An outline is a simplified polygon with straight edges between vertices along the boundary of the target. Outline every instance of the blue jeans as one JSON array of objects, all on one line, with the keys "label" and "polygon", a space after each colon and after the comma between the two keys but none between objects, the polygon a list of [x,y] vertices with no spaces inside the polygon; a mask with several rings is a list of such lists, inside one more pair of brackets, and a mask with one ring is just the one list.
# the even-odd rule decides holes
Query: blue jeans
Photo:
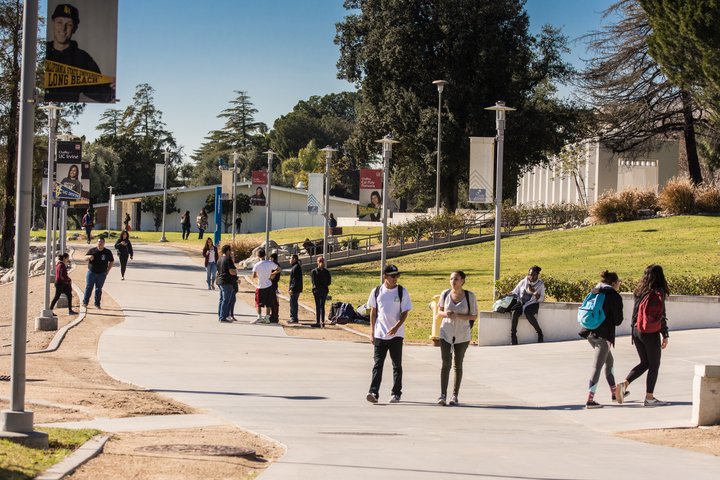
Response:
[{"label": "blue jeans", "polygon": [[300,292],[290,292],[290,320],[294,321],[298,321],[298,313],[299,307],[298,303]]},{"label": "blue jeans", "polygon": [[223,320],[228,318],[230,310],[230,303],[232,298],[235,294],[234,293],[233,286],[230,284],[219,284],[220,294],[218,314],[219,320]]},{"label": "blue jeans", "polygon": [[106,279],[107,272],[97,273],[88,270],[86,274],[86,286],[83,301],[83,305],[88,305],[92,291],[95,290],[95,296],[94,298],[96,307],[101,305],[102,289]]},{"label": "blue jeans", "polygon": [[209,262],[206,268],[207,276],[207,283],[209,288],[212,288],[216,278],[217,268],[217,263],[213,262]]}]

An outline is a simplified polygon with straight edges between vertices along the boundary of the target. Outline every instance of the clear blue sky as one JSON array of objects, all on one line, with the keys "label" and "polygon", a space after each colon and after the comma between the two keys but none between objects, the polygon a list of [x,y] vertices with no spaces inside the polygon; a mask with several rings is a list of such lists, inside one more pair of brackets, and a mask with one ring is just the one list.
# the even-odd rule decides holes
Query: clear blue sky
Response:
[{"label": "clear blue sky", "polygon": [[[119,0],[117,96],[120,101],[114,108],[124,109],[131,101],[136,84],[149,83],[156,91],[155,101],[167,126],[188,155],[201,144],[207,132],[222,127],[222,121],[216,117],[235,96],[233,90],[245,90],[258,110],[257,119],[271,127],[276,118],[291,111],[298,101],[312,96],[355,89],[353,84],[336,79],[337,46],[333,42],[335,26],[346,14],[341,0],[219,0],[205,3],[183,0]],[[526,6],[534,33],[546,22],[558,27],[572,40],[601,26],[601,12],[615,0],[528,0]],[[112,106],[103,104],[89,104],[72,133],[94,139],[97,135],[95,126],[101,113]],[[586,56],[583,43],[571,43],[573,51],[567,59],[576,64]]]}]

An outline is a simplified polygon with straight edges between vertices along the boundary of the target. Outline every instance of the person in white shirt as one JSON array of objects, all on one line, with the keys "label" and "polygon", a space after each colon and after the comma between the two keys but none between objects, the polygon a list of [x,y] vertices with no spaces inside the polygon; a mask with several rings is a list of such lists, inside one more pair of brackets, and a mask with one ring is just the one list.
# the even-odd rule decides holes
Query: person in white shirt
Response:
[{"label": "person in white shirt", "polygon": [[255,294],[255,304],[257,312],[257,319],[252,323],[270,323],[271,314],[267,315],[263,317],[261,313],[263,305],[271,310],[275,308],[276,300],[276,292],[272,282],[271,276],[280,272],[278,265],[271,261],[265,259],[266,253],[264,249],[259,249],[258,254],[260,261],[253,266],[253,279],[257,279],[258,283]]},{"label": "person in white shirt", "polygon": [[[478,315],[477,301],[474,293],[463,289],[466,276],[463,271],[454,271],[450,276],[450,289],[442,291],[438,304],[438,316],[443,318],[440,329],[440,345],[442,362],[441,373],[441,393],[437,403],[441,405],[458,405],[458,395],[463,373],[463,362],[465,353],[471,341],[471,328]],[[455,377],[452,397],[447,401],[447,393],[450,371],[453,361],[453,351],[455,359]]]},{"label": "person in white shirt", "polygon": [[393,367],[393,385],[391,393],[390,403],[399,403],[402,393],[402,352],[404,333],[404,323],[412,306],[410,296],[405,288],[397,284],[400,273],[396,265],[387,265],[383,272],[383,284],[373,289],[370,294],[367,303],[371,310],[370,316],[371,328],[371,341],[374,346],[374,363],[370,388],[366,398],[370,403],[378,403],[379,393],[385,359],[389,351]]},{"label": "person in white shirt", "polygon": [[518,307],[513,310],[511,329],[511,342],[514,346],[518,344],[517,333],[517,327],[520,315],[524,313],[529,323],[535,330],[538,336],[538,342],[541,343],[544,341],[543,333],[536,318],[539,308],[539,304],[544,301],[545,295],[545,288],[543,280],[538,278],[541,270],[540,266],[532,266],[529,270],[528,275],[518,283],[512,293],[517,299],[518,303]]}]

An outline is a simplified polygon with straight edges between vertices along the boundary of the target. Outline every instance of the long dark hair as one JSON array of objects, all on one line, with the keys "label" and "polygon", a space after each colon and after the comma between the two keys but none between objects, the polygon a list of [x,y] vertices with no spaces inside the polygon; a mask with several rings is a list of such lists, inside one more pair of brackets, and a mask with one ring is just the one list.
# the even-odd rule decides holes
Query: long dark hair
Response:
[{"label": "long dark hair", "polygon": [[647,266],[641,279],[634,292],[635,297],[641,298],[646,294],[652,290],[659,290],[664,298],[671,294],[661,266],[656,264],[652,264]]}]

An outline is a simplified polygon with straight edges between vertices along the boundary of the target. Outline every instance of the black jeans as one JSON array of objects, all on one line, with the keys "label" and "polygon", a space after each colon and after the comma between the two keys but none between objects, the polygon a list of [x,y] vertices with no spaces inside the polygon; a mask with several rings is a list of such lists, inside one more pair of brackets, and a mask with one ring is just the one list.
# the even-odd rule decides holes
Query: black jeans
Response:
[{"label": "black jeans", "polygon": [[382,379],[384,365],[387,353],[389,352],[393,367],[393,385],[391,394],[400,397],[402,393],[402,378],[403,374],[402,363],[402,359],[403,337],[395,337],[389,340],[374,339],[374,364],[369,392],[378,395]]},{"label": "black jeans", "polygon": [[65,294],[68,300],[68,310],[72,312],[72,289],[71,284],[68,284],[59,282],[55,282],[55,293],[54,297],[51,302],[50,306],[50,310],[54,309],[55,305],[63,293]]},{"label": "black jeans", "polygon": [[93,226],[86,226],[85,229],[87,239],[87,243],[90,244],[91,242],[91,234]]},{"label": "black jeans", "polygon": [[315,302],[316,314],[316,324],[320,325],[324,324],[325,314],[325,307],[327,296],[326,292],[321,293],[317,293],[313,292]]},{"label": "black jeans", "polygon": [[513,345],[517,343],[517,327],[520,315],[524,313],[528,321],[538,334],[539,339],[542,339],[543,333],[536,318],[536,316],[539,310],[539,303],[535,303],[527,306],[524,309],[520,308],[513,310],[511,329],[511,337]]},{"label": "black jeans", "polygon": [[190,231],[191,230],[190,226],[188,226],[182,225],[182,240],[189,239]]},{"label": "black jeans", "polygon": [[125,274],[128,261],[129,255],[118,254],[119,259],[120,263],[121,272],[121,276],[124,277]]},{"label": "black jeans", "polygon": [[626,378],[629,383],[638,378],[646,371],[648,372],[646,382],[646,393],[653,393],[658,376],[662,351],[661,344],[661,333],[642,333],[633,328],[633,342],[640,359],[640,363],[633,367]]},{"label": "black jeans", "polygon": [[197,229],[199,230],[199,234],[198,239],[202,239],[204,235],[204,231],[206,230],[203,229]]},{"label": "black jeans", "polygon": [[451,344],[441,338],[440,343],[442,363],[441,372],[441,395],[446,395],[449,382],[449,376],[452,364],[453,350],[455,355],[455,377],[453,389],[453,394],[458,395],[463,373],[463,362],[465,354],[470,342],[466,342]]}]

